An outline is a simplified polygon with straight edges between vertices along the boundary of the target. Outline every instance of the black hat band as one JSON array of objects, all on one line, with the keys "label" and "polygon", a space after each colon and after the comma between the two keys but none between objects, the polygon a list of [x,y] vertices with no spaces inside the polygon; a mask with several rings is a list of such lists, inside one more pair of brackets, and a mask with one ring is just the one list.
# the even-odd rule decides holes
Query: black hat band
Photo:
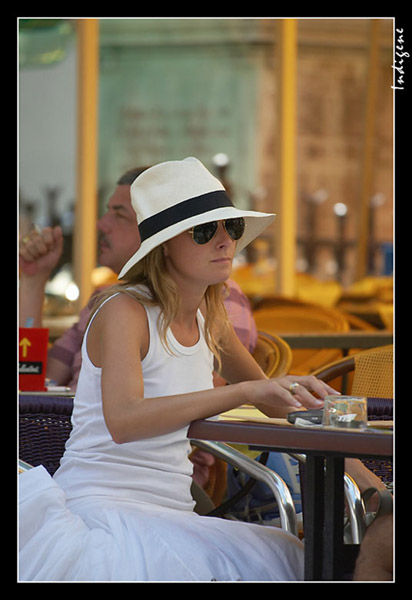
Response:
[{"label": "black hat band", "polygon": [[170,207],[150,217],[139,223],[139,230],[142,243],[143,242],[157,233],[177,223],[197,215],[205,213],[219,208],[230,207],[234,206],[227,194],[224,190],[217,190],[183,201],[176,205]]}]

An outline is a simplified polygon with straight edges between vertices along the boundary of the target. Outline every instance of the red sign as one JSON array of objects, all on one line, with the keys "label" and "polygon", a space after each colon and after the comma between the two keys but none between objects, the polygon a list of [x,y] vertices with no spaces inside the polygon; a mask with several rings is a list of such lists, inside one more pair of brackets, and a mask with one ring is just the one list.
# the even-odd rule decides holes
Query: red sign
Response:
[{"label": "red sign", "polygon": [[23,391],[45,391],[45,383],[49,330],[46,328],[19,328],[19,389]]}]

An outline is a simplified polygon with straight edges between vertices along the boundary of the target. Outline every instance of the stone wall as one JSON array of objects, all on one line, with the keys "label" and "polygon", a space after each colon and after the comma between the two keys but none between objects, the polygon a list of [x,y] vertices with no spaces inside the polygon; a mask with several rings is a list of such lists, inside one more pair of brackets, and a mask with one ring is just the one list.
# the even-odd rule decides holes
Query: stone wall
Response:
[{"label": "stone wall", "polygon": [[[297,106],[297,231],[299,246],[300,268],[306,269],[308,265],[307,246],[303,243],[311,239],[317,244],[312,266],[313,272],[323,278],[334,275],[336,267],[332,245],[338,239],[340,226],[333,207],[337,202],[347,206],[346,216],[342,217],[345,233],[346,279],[352,278],[356,258],[355,247],[358,231],[361,177],[362,173],[367,83],[370,20],[322,19],[302,20],[298,21]],[[380,24],[380,46],[378,88],[373,151],[373,180],[371,201],[373,205],[374,223],[373,233],[376,244],[393,240],[393,139],[392,34],[393,24],[391,20],[382,20]],[[262,26],[267,38],[272,34],[274,42],[272,55],[268,54],[260,85],[260,190],[255,203],[261,210],[276,209],[277,198],[276,177],[276,22],[265,21]],[[381,260],[378,249],[375,258],[375,271],[380,272]]]}]

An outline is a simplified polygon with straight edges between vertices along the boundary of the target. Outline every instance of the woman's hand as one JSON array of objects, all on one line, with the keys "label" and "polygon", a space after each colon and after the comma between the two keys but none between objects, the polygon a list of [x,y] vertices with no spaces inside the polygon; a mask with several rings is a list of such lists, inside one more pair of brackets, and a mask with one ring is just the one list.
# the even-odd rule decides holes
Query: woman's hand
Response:
[{"label": "woman's hand", "polygon": [[[277,380],[281,386],[286,388],[290,394],[292,394],[297,401],[301,402],[301,405],[310,408],[318,408],[323,406],[324,398],[328,395],[333,395],[340,394],[339,392],[324,382],[312,375],[304,376],[296,376],[290,375],[277,379]],[[315,402],[317,406],[311,406]]]},{"label": "woman's hand", "polygon": [[243,385],[247,386],[246,392],[247,402],[256,406],[263,412],[272,416],[280,416],[279,409],[288,412],[292,409],[296,410],[305,409],[317,409],[322,407],[326,395],[339,393],[330,386],[313,376],[285,376],[280,378],[246,382]]}]

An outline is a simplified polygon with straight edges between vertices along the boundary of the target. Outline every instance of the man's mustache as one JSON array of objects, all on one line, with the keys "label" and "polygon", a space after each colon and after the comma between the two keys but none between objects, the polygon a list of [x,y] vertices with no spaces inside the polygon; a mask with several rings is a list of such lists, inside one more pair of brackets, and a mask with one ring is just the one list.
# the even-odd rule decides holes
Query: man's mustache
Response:
[{"label": "man's mustache", "polygon": [[111,244],[109,239],[104,233],[99,231],[98,234],[98,242],[99,246],[103,243],[108,246],[111,247]]}]

